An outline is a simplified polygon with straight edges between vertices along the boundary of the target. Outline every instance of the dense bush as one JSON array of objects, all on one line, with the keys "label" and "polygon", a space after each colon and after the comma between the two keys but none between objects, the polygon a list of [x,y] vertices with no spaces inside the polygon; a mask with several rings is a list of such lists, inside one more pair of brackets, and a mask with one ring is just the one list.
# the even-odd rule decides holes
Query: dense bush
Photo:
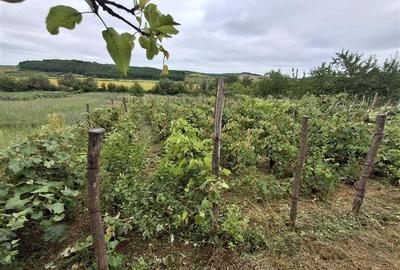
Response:
[{"label": "dense bush", "polygon": [[57,88],[49,82],[48,78],[42,76],[38,76],[23,78],[16,78],[0,75],[0,91],[10,92],[29,91],[43,90],[44,91],[53,91]]},{"label": "dense bush", "polygon": [[162,79],[151,89],[150,93],[162,95],[172,95],[188,93],[188,90],[183,82],[175,82],[168,79]]},{"label": "dense bush", "polygon": [[25,254],[19,254],[20,250],[36,248],[44,245],[44,242],[57,242],[67,235],[65,233],[68,228],[67,221],[74,215],[72,210],[76,205],[76,198],[79,194],[83,183],[82,167],[76,164],[80,156],[77,146],[74,142],[74,136],[71,130],[59,127],[51,127],[47,131],[35,138],[7,150],[0,158],[0,191],[0,264],[9,264],[14,262],[15,258]]}]

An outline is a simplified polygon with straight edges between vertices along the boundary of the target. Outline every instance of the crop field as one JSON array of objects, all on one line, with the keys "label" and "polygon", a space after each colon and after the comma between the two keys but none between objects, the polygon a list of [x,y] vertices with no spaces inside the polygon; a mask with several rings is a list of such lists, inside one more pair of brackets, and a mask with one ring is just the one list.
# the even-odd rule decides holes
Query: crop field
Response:
[{"label": "crop field", "polygon": [[49,115],[53,113],[60,113],[66,124],[71,124],[76,123],[84,119],[82,114],[86,111],[86,104],[89,104],[90,108],[95,108],[104,105],[110,105],[111,99],[120,100],[123,94],[93,93],[77,94],[73,95],[65,92],[55,92],[33,91],[31,92],[22,92],[8,93],[0,92],[0,150],[14,143],[23,141],[27,136],[31,134],[41,126],[47,123]]},{"label": "crop field", "polygon": [[[151,80],[128,80],[108,79],[96,79],[97,84],[99,88],[104,84],[107,85],[111,83],[118,85],[129,87],[130,87],[135,84],[133,83],[138,83],[147,91],[151,89],[156,85],[157,81]],[[58,78],[54,77],[49,77],[49,81],[54,85],[58,85]],[[76,79],[84,79],[84,77],[79,77]]]},{"label": "crop field", "polygon": [[[22,266],[26,269],[94,269],[95,262],[86,203],[86,174],[87,132],[90,127],[103,127],[105,131],[101,153],[101,211],[103,218],[108,259],[111,269],[317,269],[361,269],[399,269],[400,223],[400,188],[400,109],[394,106],[371,108],[369,104],[356,102],[346,95],[325,97],[305,96],[299,100],[283,99],[261,99],[242,96],[227,96],[223,113],[221,143],[221,169],[217,178],[212,172],[213,123],[215,98],[203,96],[159,96],[127,97],[127,112],[119,101],[110,106],[110,98],[121,100],[121,96],[91,93],[57,98],[40,98],[27,101],[5,101],[0,103],[0,118],[2,134],[0,165],[1,191],[0,197],[1,227],[4,259],[0,262],[16,267]],[[367,188],[365,201],[358,216],[350,214],[356,184],[374,133],[376,115],[387,112],[385,137],[380,147]],[[289,225],[289,201],[300,141],[301,119],[305,114],[310,118],[307,153],[301,180],[297,225]],[[89,115],[84,115],[86,102],[93,108]]]}]

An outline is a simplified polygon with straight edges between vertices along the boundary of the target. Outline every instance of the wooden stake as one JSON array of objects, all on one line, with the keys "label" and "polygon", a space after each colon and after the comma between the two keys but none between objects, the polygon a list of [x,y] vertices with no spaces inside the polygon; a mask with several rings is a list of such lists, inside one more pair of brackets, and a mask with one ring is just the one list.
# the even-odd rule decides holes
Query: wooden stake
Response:
[{"label": "wooden stake", "polygon": [[[220,168],[220,142],[222,126],[222,121],[224,102],[224,79],[220,78],[218,80],[218,85],[216,99],[215,103],[214,122],[213,146],[212,159],[212,170],[214,175],[218,178],[220,174],[219,172]],[[213,221],[213,226],[215,230],[218,226],[217,217],[219,213],[219,209],[218,205],[214,204],[213,209],[214,218]]]},{"label": "wooden stake", "polygon": [[371,108],[376,108],[378,103],[378,92],[376,92],[371,106],[373,107]]},{"label": "wooden stake", "polygon": [[114,99],[111,99],[111,106],[114,107]]},{"label": "wooden stake", "polygon": [[375,159],[381,142],[382,142],[384,135],[384,129],[386,121],[387,116],[386,114],[382,114],[377,116],[376,121],[376,128],[375,133],[373,137],[371,146],[369,151],[366,157],[365,163],[363,167],[362,172],[359,178],[356,194],[353,203],[352,207],[352,211],[353,215],[357,215],[363,202],[365,195],[367,180],[372,170],[373,164]]},{"label": "wooden stake", "polygon": [[105,131],[103,128],[98,128],[89,130],[88,155],[88,202],[87,200],[91,230],[93,238],[94,248],[97,265],[97,270],[108,270],[107,254],[104,236],[104,230],[100,208],[100,187],[99,164],[101,146],[102,136]]},{"label": "wooden stake", "polygon": [[87,119],[87,122],[89,128],[90,126],[90,111],[89,104],[86,104]]},{"label": "wooden stake", "polygon": [[296,169],[292,186],[292,191],[290,209],[290,224],[295,225],[297,214],[297,205],[300,188],[301,176],[303,169],[305,161],[305,157],[307,149],[308,127],[309,118],[305,115],[302,120],[301,136],[300,143],[300,150],[297,162]]},{"label": "wooden stake", "polygon": [[127,113],[127,108],[126,99],[124,96],[122,100],[125,113]]}]

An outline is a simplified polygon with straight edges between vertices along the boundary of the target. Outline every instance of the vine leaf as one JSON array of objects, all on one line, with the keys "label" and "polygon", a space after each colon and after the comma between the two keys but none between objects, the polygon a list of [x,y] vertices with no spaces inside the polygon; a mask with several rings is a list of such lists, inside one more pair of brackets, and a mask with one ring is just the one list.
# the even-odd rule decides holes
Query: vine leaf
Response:
[{"label": "vine leaf", "polygon": [[59,28],[62,27],[71,30],[75,28],[75,25],[79,24],[82,20],[82,14],[75,9],[71,7],[62,5],[59,5],[51,8],[48,15],[46,19],[46,23],[47,29],[53,36],[59,33]]},{"label": "vine leaf", "polygon": [[115,29],[110,27],[102,32],[103,37],[106,42],[108,51],[113,60],[117,66],[118,70],[126,77],[128,71],[131,58],[131,54],[134,47],[134,43],[135,37],[128,33],[124,33],[120,35]]}]

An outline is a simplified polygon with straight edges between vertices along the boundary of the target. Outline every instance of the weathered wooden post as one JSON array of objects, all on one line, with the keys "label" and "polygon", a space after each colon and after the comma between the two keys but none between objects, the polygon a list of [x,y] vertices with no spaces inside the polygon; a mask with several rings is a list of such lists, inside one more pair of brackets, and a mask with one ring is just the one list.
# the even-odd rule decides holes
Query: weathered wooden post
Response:
[{"label": "weathered wooden post", "polygon": [[114,99],[111,99],[111,105],[113,109],[114,107]]},{"label": "weathered wooden post", "polygon": [[387,116],[386,114],[382,114],[377,116],[376,121],[376,128],[375,133],[373,137],[371,146],[366,158],[362,171],[361,175],[360,175],[357,187],[356,195],[354,199],[352,207],[352,211],[353,215],[357,215],[363,202],[365,195],[367,180],[372,170],[373,164],[375,159],[381,142],[382,142],[384,135],[384,129],[386,121]]},{"label": "weathered wooden post", "polygon": [[303,169],[305,161],[305,157],[307,149],[308,129],[309,118],[307,116],[303,116],[302,120],[302,124],[300,142],[300,150],[297,162],[296,169],[292,186],[292,191],[290,207],[290,224],[295,225],[297,214],[297,205],[300,188],[301,176]]},{"label": "weathered wooden post", "polygon": [[128,110],[127,109],[126,99],[124,96],[122,100],[125,113],[127,113]]},{"label": "weathered wooden post", "polygon": [[104,229],[101,215],[100,204],[100,187],[99,164],[101,146],[102,136],[105,130],[102,128],[89,129],[88,154],[88,202],[87,200],[91,232],[93,237],[94,249],[98,270],[108,270],[107,254],[104,236]]},{"label": "weathered wooden post", "polygon": [[[215,104],[214,121],[213,147],[212,158],[212,170],[214,175],[218,178],[220,174],[220,143],[222,127],[222,122],[224,102],[224,79],[219,77],[218,81],[218,85]],[[213,226],[215,230],[218,226],[217,217],[219,213],[219,207],[215,204],[213,207],[213,213],[214,215]]]},{"label": "weathered wooden post", "polygon": [[87,118],[87,123],[90,128],[90,111],[89,104],[86,104],[86,108]]},{"label": "weathered wooden post", "polygon": [[374,96],[374,98],[371,106],[373,107],[371,108],[376,108],[378,103],[378,92],[376,92]]}]

